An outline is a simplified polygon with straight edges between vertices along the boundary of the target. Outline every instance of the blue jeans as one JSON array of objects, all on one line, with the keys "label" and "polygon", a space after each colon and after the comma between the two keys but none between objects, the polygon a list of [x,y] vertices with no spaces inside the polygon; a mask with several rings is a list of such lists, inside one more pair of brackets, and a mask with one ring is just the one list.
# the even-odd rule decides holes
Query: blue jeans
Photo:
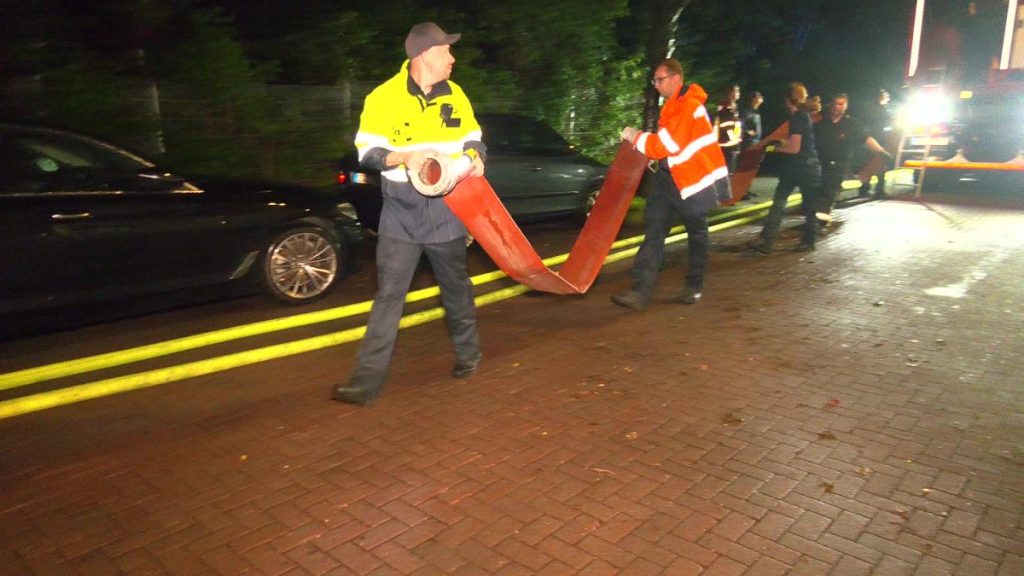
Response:
[{"label": "blue jeans", "polygon": [[685,199],[681,198],[666,169],[661,169],[665,174],[658,174],[646,200],[645,215],[645,237],[635,257],[632,272],[634,289],[645,299],[650,299],[659,277],[664,255],[664,242],[673,223],[673,217],[680,217],[688,235],[688,253],[686,275],[686,285],[698,289],[702,288],[707,264],[710,244],[707,217],[708,212],[717,205],[715,189],[711,186]]},{"label": "blue jeans", "polygon": [[413,244],[382,235],[377,241],[377,253],[378,287],[367,323],[367,328],[357,355],[357,367],[351,379],[352,384],[380,387],[384,382],[394,349],[405,301],[412,279],[422,255],[427,256],[438,284],[450,334],[453,341],[456,360],[464,362],[476,361],[481,355],[472,285],[467,272],[465,239],[461,238],[438,244]]}]

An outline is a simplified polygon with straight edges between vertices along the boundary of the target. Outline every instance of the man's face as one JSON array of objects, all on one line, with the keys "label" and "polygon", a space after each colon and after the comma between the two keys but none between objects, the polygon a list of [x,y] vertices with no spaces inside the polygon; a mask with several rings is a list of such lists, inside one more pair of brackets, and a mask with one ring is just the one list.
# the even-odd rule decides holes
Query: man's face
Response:
[{"label": "man's face", "polygon": [[682,79],[680,75],[673,73],[665,67],[658,67],[655,71],[654,77],[652,80],[657,91],[662,98],[670,98],[679,88],[682,84]]},{"label": "man's face", "polygon": [[429,48],[420,55],[423,60],[426,70],[430,76],[433,83],[440,82],[449,79],[450,77],[455,59],[451,53],[449,45],[440,45]]},{"label": "man's face", "polygon": [[763,103],[763,97],[759,96],[757,96],[752,100],[751,105],[754,110],[757,110]]},{"label": "man's face", "polygon": [[830,107],[831,115],[834,118],[841,118],[846,114],[848,106],[848,100],[845,98],[836,98],[832,100]]}]

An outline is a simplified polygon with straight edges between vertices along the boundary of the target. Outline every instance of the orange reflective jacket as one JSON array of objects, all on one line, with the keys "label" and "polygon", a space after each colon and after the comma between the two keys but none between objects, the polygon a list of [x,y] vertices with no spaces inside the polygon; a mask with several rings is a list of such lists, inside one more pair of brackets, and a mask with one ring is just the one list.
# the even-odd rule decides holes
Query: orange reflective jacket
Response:
[{"label": "orange reflective jacket", "polygon": [[635,148],[650,158],[657,160],[666,159],[674,181],[679,189],[682,198],[686,198],[712,185],[720,178],[728,178],[728,170],[710,119],[704,104],[707,98],[706,92],[697,84],[690,84],[685,93],[679,92],[665,102],[660,113],[658,134],[641,132],[633,143]]}]

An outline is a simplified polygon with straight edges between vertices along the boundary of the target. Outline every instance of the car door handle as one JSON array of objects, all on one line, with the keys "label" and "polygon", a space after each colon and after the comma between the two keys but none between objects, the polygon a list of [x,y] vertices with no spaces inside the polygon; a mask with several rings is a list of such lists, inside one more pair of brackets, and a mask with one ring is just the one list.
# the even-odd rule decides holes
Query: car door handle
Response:
[{"label": "car door handle", "polygon": [[51,219],[55,221],[64,221],[79,220],[88,219],[92,217],[91,213],[87,212],[79,212],[77,213],[56,213],[51,215]]},{"label": "car door handle", "polygon": [[535,172],[533,173],[539,172],[543,169],[542,168],[541,166],[531,166],[529,169],[530,172]]}]

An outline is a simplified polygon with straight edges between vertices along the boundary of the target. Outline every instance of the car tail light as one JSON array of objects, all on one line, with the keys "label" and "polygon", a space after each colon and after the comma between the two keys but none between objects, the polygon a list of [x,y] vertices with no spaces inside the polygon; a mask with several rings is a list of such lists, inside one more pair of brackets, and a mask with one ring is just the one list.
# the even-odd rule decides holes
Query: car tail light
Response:
[{"label": "car tail light", "polygon": [[336,176],[336,181],[338,185],[355,184],[370,184],[370,178],[368,174],[363,172],[351,172],[339,171]]}]

